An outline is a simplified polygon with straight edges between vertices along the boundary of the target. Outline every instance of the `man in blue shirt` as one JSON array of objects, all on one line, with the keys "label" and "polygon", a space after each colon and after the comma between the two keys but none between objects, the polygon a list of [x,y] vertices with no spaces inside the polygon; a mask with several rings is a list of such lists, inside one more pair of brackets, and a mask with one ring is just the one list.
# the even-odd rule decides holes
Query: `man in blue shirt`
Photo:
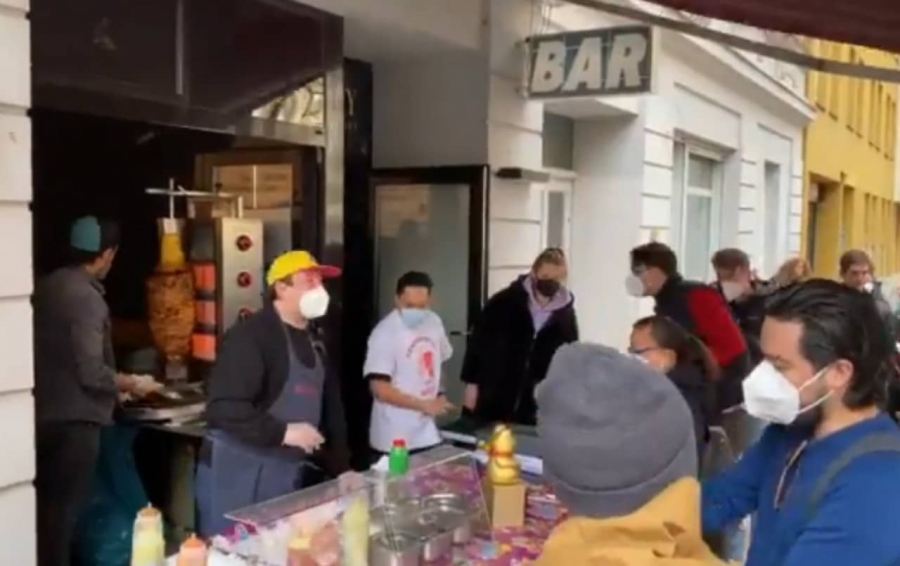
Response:
[{"label": "man in blue shirt", "polygon": [[746,410],[752,415],[772,423],[734,467],[703,485],[703,530],[715,533],[748,515],[756,513],[748,559],[744,566],[890,566],[900,564],[900,488],[900,428],[884,410],[888,383],[896,378],[892,343],[886,338],[878,312],[870,296],[832,281],[814,280],[779,291],[768,302],[761,337],[764,359],[743,383]]}]

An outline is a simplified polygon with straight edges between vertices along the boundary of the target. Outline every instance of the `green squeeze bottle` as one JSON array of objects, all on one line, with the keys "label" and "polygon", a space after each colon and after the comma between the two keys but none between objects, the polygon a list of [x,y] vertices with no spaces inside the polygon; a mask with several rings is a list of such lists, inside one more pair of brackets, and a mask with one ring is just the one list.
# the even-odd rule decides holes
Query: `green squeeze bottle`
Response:
[{"label": "green squeeze bottle", "polygon": [[388,469],[389,476],[394,477],[404,476],[408,472],[409,466],[409,455],[405,440],[401,439],[395,439],[392,444],[392,447],[389,454]]}]

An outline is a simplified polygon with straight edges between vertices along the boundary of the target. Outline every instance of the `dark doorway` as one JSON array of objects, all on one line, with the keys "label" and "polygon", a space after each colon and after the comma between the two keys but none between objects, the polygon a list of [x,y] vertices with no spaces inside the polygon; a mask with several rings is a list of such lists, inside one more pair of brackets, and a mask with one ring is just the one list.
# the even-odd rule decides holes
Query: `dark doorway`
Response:
[{"label": "dark doorway", "polygon": [[485,166],[455,166],[427,168],[376,170],[373,174],[371,220],[374,281],[370,320],[374,323],[394,308],[394,292],[396,279],[406,271],[415,270],[428,272],[436,283],[433,292],[433,309],[442,319],[454,350],[454,355],[444,367],[444,388],[451,403],[458,407],[462,404],[463,388],[459,378],[469,330],[480,311],[486,292],[485,270],[488,214],[489,169]]}]

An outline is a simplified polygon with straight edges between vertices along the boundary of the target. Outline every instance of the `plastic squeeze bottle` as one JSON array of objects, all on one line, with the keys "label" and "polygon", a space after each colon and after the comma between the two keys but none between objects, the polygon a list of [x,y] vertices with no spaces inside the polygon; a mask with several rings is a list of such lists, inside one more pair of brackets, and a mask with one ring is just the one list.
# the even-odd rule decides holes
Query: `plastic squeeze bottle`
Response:
[{"label": "plastic squeeze bottle", "polygon": [[388,467],[389,475],[393,477],[402,476],[408,472],[409,466],[409,455],[405,440],[401,439],[394,439],[389,455]]},{"label": "plastic squeeze bottle", "polygon": [[138,513],[134,524],[132,548],[131,566],[163,566],[165,562],[165,548],[163,535],[161,514],[158,510],[149,505]]},{"label": "plastic squeeze bottle", "polygon": [[207,566],[208,552],[206,544],[193,534],[189,538],[182,543],[177,559],[176,566]]},{"label": "plastic squeeze bottle", "polygon": [[298,535],[290,541],[288,552],[288,559],[287,566],[317,566],[318,562],[312,553],[310,536]]}]

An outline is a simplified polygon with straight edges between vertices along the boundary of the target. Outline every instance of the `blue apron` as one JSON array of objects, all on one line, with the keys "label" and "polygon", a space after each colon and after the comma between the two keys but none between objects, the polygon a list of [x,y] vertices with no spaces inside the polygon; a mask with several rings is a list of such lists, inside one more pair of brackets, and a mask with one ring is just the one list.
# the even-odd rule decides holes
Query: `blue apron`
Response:
[{"label": "blue apron", "polygon": [[[258,503],[288,494],[301,488],[305,452],[298,448],[281,447],[269,449],[252,446],[222,431],[212,430],[207,433],[207,440],[212,444],[211,464],[200,464],[197,470],[196,485],[199,531],[202,536],[209,537],[220,534],[234,523],[225,518],[225,514]],[[288,377],[279,395],[267,413],[283,423],[307,423],[318,428],[320,423],[325,372],[321,359],[316,351],[314,368],[306,367],[298,360],[289,336],[284,330],[290,360]]]}]

